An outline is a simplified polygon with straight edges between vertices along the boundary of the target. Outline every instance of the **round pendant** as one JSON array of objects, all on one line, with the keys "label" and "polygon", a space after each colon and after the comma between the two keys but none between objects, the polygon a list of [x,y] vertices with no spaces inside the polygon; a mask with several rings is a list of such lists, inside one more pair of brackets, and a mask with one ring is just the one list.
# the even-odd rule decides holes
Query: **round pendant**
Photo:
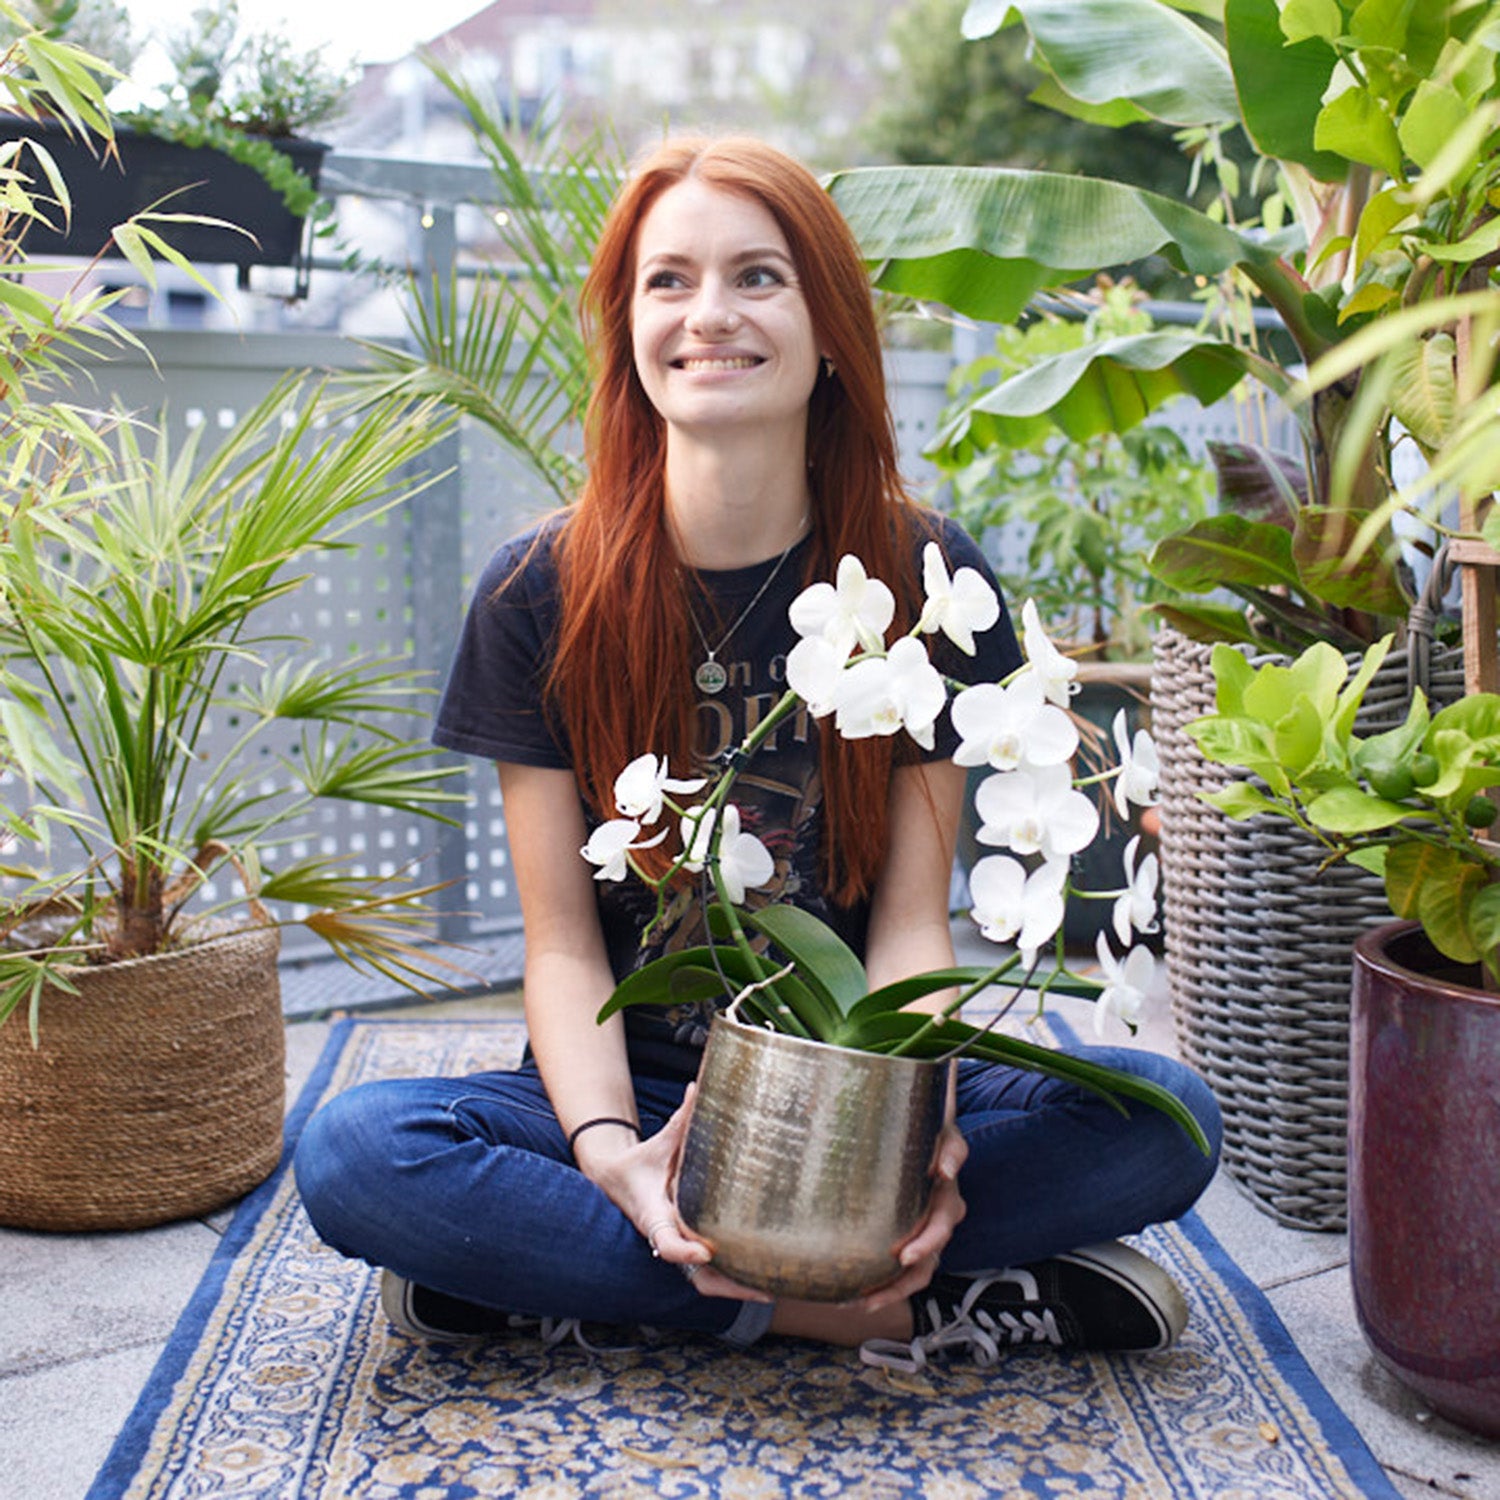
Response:
[{"label": "round pendant", "polygon": [[727,671],[722,665],[710,658],[699,665],[695,671],[694,678],[697,687],[706,694],[715,695],[722,691],[728,680]]}]

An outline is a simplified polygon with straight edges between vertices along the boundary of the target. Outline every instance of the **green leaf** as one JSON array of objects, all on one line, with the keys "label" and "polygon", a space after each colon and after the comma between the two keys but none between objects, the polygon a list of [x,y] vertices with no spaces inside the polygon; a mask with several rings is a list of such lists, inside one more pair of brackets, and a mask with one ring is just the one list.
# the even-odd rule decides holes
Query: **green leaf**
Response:
[{"label": "green leaf", "polygon": [[1406,616],[1412,604],[1396,573],[1397,550],[1386,526],[1385,533],[1390,545],[1384,551],[1380,545],[1357,548],[1354,541],[1371,513],[1356,507],[1306,507],[1299,514],[1291,548],[1303,589],[1328,604],[1385,616]]},{"label": "green leaf", "polygon": [[967,315],[998,322],[1013,322],[1039,288],[1066,284],[1097,269],[1160,254],[1188,273],[1213,276],[1236,265],[1271,265],[1276,247],[1256,242],[1165,196],[1095,178],[1003,168],[918,166],[862,168],[833,174],[826,186],[875,270],[876,284],[886,290],[940,303]]},{"label": "green leaf", "polygon": [[857,1034],[856,1029],[873,1017],[901,1010],[912,1002],[943,989],[974,986],[994,974],[995,966],[974,966],[970,965],[930,971],[880,987],[864,996],[849,1010],[842,1025],[832,1039],[842,1045],[854,1045],[847,1038]]},{"label": "green leaf", "polygon": [[1350,19],[1349,33],[1360,48],[1377,52],[1384,51],[1399,53],[1406,47],[1408,19],[1418,0],[1359,0]]},{"label": "green leaf", "polygon": [[741,915],[744,922],[770,939],[789,961],[793,962],[804,980],[824,990],[840,1014],[846,1015],[867,992],[867,981],[863,965],[855,953],[832,929],[809,912],[790,904],[776,903]]},{"label": "green leaf", "polygon": [[1227,646],[1216,646],[1210,657],[1210,664],[1215,683],[1215,700],[1218,714],[1234,716],[1244,713],[1244,694],[1254,679],[1256,670],[1244,653]]},{"label": "green leaf", "polygon": [[1262,640],[1250,627],[1242,610],[1226,606],[1180,602],[1162,602],[1152,606],[1152,612],[1162,621],[1190,639],[1204,643],[1233,642],[1262,645]]},{"label": "green leaf", "polygon": [[1289,46],[1281,28],[1281,13],[1275,0],[1227,0],[1225,7],[1226,42],[1246,131],[1262,154],[1301,164],[1323,181],[1338,182],[1347,177],[1348,163],[1335,153],[1316,148],[1312,127],[1337,61],[1337,53],[1321,38],[1313,37]]},{"label": "green leaf", "polygon": [[1493,255],[1500,247],[1500,221],[1490,219],[1461,240],[1448,245],[1432,243],[1425,245],[1425,251],[1434,260],[1447,264],[1467,264]]},{"label": "green leaf", "polygon": [[1332,44],[1344,33],[1344,19],[1337,0],[1286,0],[1280,18],[1281,31],[1289,43],[1296,43],[1314,36]]},{"label": "green leaf", "polygon": [[1500,739],[1500,695],[1484,693],[1471,695],[1445,707],[1433,716],[1431,728],[1434,733],[1445,730],[1457,732],[1472,741],[1479,741]]},{"label": "green leaf", "polygon": [[1357,269],[1379,251],[1389,245],[1395,228],[1414,218],[1411,202],[1399,185],[1385,188],[1371,197],[1361,212],[1355,239],[1355,263]]},{"label": "green leaf", "polygon": [[637,1004],[672,1004],[677,998],[673,985],[679,972],[694,974],[705,969],[713,970],[716,959],[731,983],[739,989],[759,977],[750,970],[747,960],[737,949],[727,946],[716,949],[700,946],[668,954],[642,966],[622,979],[596,1017],[601,1023],[619,1011]]},{"label": "green leaf", "polygon": [[1323,714],[1307,696],[1299,696],[1288,713],[1274,727],[1274,753],[1281,765],[1295,781],[1320,757],[1323,744]]},{"label": "green leaf", "polygon": [[1089,105],[1102,106],[1126,99],[1150,117],[1180,126],[1233,124],[1240,115],[1231,74],[1223,51],[1202,27],[1154,0],[1010,0],[1031,36],[1040,60],[1069,95]]},{"label": "green leaf", "polygon": [[1457,410],[1456,347],[1453,335],[1440,331],[1426,340],[1419,339],[1394,349],[1387,356],[1394,378],[1390,401],[1392,412],[1418,443],[1428,450],[1436,449],[1445,441],[1454,424]]},{"label": "green leaf", "polygon": [[1371,795],[1352,785],[1330,790],[1312,799],[1307,808],[1308,818],[1314,825],[1331,833],[1349,835],[1373,832],[1388,828],[1411,816],[1413,809],[1409,806]]},{"label": "green leaf", "polygon": [[1397,179],[1402,177],[1403,160],[1401,146],[1393,123],[1376,98],[1364,88],[1354,85],[1338,95],[1319,111],[1314,128],[1314,146],[1320,151],[1327,151],[1376,168]]},{"label": "green leaf", "polygon": [[1264,813],[1284,815],[1284,806],[1249,783],[1236,781],[1211,793],[1199,793],[1203,800],[1231,819],[1239,821]]},{"label": "green leaf", "polygon": [[1462,126],[1470,113],[1470,107],[1454,88],[1424,79],[1418,86],[1406,109],[1398,128],[1398,139],[1407,156],[1424,170],[1436,160],[1445,145]]},{"label": "green leaf", "polygon": [[1465,861],[1446,879],[1424,882],[1418,890],[1417,916],[1430,940],[1442,953],[1460,963],[1478,962],[1482,954],[1469,931],[1468,908],[1485,883],[1486,871],[1478,865]]},{"label": "green leaf", "polygon": [[1184,531],[1157,544],[1148,560],[1151,573],[1169,587],[1187,592],[1207,592],[1227,586],[1300,589],[1300,579],[1292,559],[1292,535],[1280,527],[1230,514],[1221,514],[1203,520]]},{"label": "green leaf", "polygon": [[[1331,726],[1332,731],[1338,743],[1347,746],[1353,731],[1355,721],[1365,693],[1388,654],[1394,637],[1386,636],[1368,648],[1363,655],[1360,665],[1354,676],[1339,692],[1337,707]],[[1408,724],[1417,709],[1420,693],[1408,715]]]},{"label": "green leaf", "polygon": [[1474,892],[1467,913],[1467,925],[1470,938],[1481,955],[1492,956],[1500,944],[1500,884],[1491,882]]},{"label": "green leaf", "polygon": [[1345,855],[1348,863],[1375,875],[1383,880],[1385,876],[1388,851],[1386,844],[1354,850]]},{"label": "green leaf", "polygon": [[1422,892],[1428,885],[1445,883],[1452,885],[1461,879],[1463,862],[1454,850],[1417,840],[1408,840],[1390,845],[1386,857],[1385,872],[1387,897],[1395,916],[1405,919],[1418,919]]},{"label": "green leaf", "polygon": [[932,446],[950,462],[963,461],[990,446],[1025,447],[1045,437],[1054,423],[1077,443],[1106,432],[1123,432],[1135,426],[1166,402],[1186,393],[1208,407],[1229,391],[1251,367],[1245,353],[1235,345],[1187,331],[1155,332],[1106,338],[1037,362],[988,390],[957,416]]}]

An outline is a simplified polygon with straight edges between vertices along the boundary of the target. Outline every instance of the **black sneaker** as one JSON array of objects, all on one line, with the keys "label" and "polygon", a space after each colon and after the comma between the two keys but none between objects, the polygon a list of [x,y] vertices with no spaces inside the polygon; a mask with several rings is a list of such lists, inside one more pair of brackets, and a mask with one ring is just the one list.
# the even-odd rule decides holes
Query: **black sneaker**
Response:
[{"label": "black sneaker", "polygon": [[926,1290],[911,1300],[916,1332],[911,1341],[871,1340],[861,1346],[861,1358],[867,1364],[913,1372],[925,1366],[933,1355],[963,1351],[981,1368],[996,1363],[1005,1347],[1047,1345],[1062,1349],[1140,1353],[1166,1349],[1179,1337],[1188,1319],[1185,1300],[1173,1279],[1149,1258],[1116,1241],[1084,1248],[1020,1267],[962,1275],[939,1273]]},{"label": "black sneaker", "polygon": [[588,1342],[577,1318],[535,1318],[509,1313],[436,1292],[384,1268],[381,1274],[380,1300],[387,1319],[402,1334],[427,1341],[468,1345],[501,1336],[522,1333],[536,1334],[548,1348],[569,1339],[590,1353],[607,1353],[620,1351]]}]

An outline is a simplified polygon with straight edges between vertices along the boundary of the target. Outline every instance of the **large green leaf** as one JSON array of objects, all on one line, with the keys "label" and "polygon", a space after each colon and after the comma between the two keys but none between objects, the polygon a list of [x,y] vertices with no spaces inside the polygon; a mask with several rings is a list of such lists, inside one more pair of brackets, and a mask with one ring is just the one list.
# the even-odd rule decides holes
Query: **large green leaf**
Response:
[{"label": "large green leaf", "polygon": [[1126,432],[1163,404],[1181,395],[1190,395],[1206,407],[1221,398],[1250,368],[1245,352],[1234,345],[1183,329],[1112,337],[1037,362],[982,394],[938,437],[934,449],[948,449],[959,462],[992,445],[1023,447],[1046,435],[1054,424],[1076,442],[1107,432]]},{"label": "large green leaf", "polygon": [[1338,56],[1327,42],[1315,36],[1287,46],[1276,0],[1225,0],[1225,28],[1229,57],[1246,131],[1263,154],[1301,164],[1324,181],[1343,181],[1348,174],[1349,162],[1331,151],[1320,151],[1314,144],[1314,127]]},{"label": "large green leaf", "polygon": [[1234,514],[1221,514],[1204,519],[1184,531],[1157,544],[1147,563],[1152,574],[1170,587],[1194,594],[1230,585],[1265,588],[1281,586],[1299,589],[1300,581],[1292,557],[1292,534],[1277,525],[1249,520]]},{"label": "large green leaf", "polygon": [[1292,548],[1297,570],[1306,587],[1319,598],[1335,606],[1353,608],[1376,614],[1404,616],[1412,603],[1396,576],[1394,539],[1387,536],[1388,552],[1378,547],[1356,548],[1355,539],[1370,513],[1353,508],[1307,507],[1299,513]]},{"label": "large green leaf", "polygon": [[969,316],[992,321],[1013,322],[1038,288],[1069,283],[1090,272],[1160,254],[1187,272],[1211,277],[1235,265],[1268,265],[1275,260],[1276,246],[1256,242],[1163,195],[1095,178],[1002,168],[948,167],[867,167],[834,174],[826,184],[884,289],[943,304]]},{"label": "large green leaf", "polygon": [[1179,126],[1228,125],[1240,117],[1232,77],[1222,47],[1201,27],[1156,0],[1010,0],[1031,36],[1040,60],[1067,94],[1091,107],[1128,101],[1149,117]]}]

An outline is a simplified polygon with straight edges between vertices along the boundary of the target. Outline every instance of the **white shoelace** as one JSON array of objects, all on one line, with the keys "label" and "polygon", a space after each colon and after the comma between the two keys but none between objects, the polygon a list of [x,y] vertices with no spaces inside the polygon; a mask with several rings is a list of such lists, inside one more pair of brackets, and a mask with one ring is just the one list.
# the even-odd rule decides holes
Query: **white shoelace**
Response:
[{"label": "white shoelace", "polygon": [[1048,1343],[1059,1347],[1063,1342],[1052,1309],[1003,1311],[997,1316],[974,1305],[995,1282],[1008,1281],[1018,1286],[1027,1302],[1037,1302],[1038,1287],[1029,1272],[1008,1269],[976,1275],[960,1303],[945,1316],[936,1296],[929,1296],[916,1315],[920,1321],[924,1316],[931,1330],[906,1341],[884,1339],[870,1339],[861,1344],[860,1357],[865,1364],[914,1374],[924,1368],[932,1356],[950,1352],[966,1352],[981,1369],[997,1363],[1002,1347],[1030,1343]]},{"label": "white shoelace", "polygon": [[576,1318],[532,1318],[520,1315],[512,1315],[508,1322],[511,1328],[521,1332],[534,1332],[539,1336],[547,1349],[569,1340],[590,1354],[610,1354],[635,1352],[639,1345],[616,1346],[597,1345],[590,1342],[584,1334],[581,1321]]}]

